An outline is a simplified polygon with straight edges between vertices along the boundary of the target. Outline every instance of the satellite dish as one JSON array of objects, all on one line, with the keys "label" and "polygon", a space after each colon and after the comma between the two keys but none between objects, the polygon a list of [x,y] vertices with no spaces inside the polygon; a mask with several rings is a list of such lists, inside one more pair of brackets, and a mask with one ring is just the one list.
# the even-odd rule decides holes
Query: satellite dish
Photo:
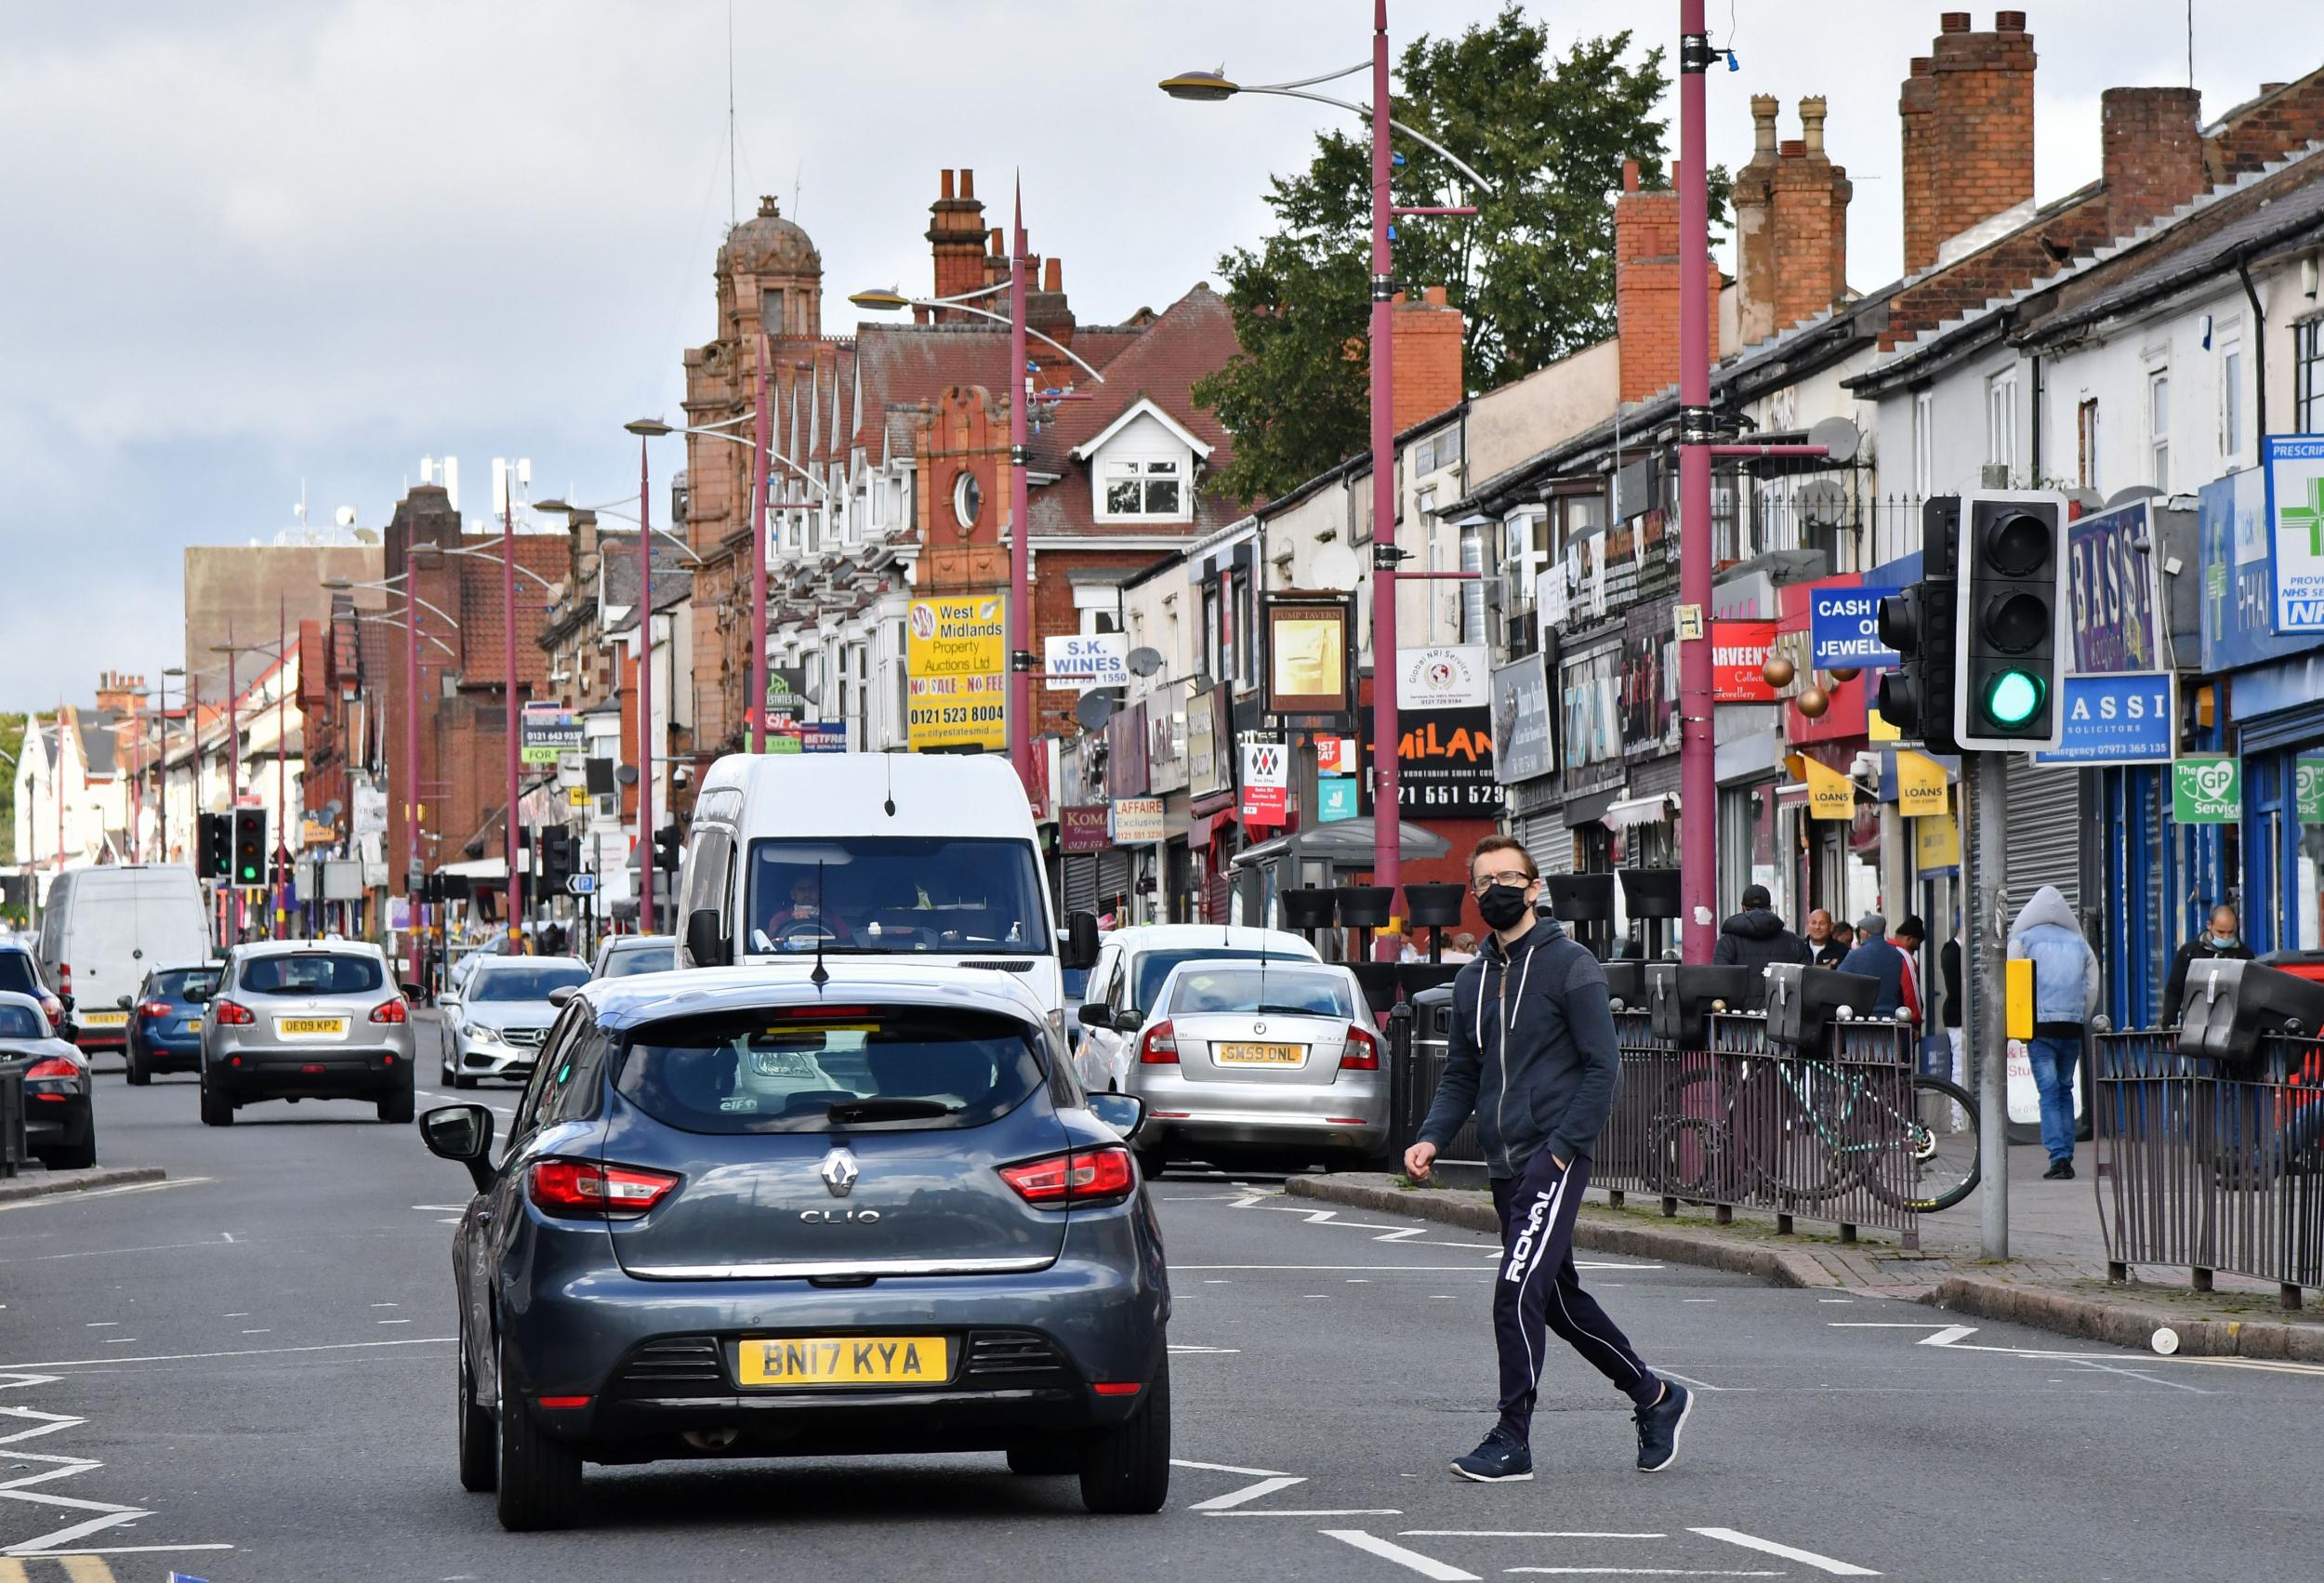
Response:
[{"label": "satellite dish", "polygon": [[357,514],[355,508],[350,506],[341,506],[334,512],[334,520],[337,525],[345,528],[353,528],[357,521]]},{"label": "satellite dish", "polygon": [[1129,651],[1126,660],[1127,667],[1132,675],[1142,678],[1156,674],[1162,667],[1163,663],[1161,654],[1154,648],[1142,646]]},{"label": "satellite dish", "polygon": [[1081,695],[1075,707],[1076,719],[1085,730],[1096,731],[1103,728],[1120,705],[1119,691],[1115,689],[1091,689]]},{"label": "satellite dish", "polygon": [[2162,497],[2164,492],[2150,484],[2140,483],[2127,486],[2116,492],[2106,500],[2105,508],[2108,510],[2144,499]]},{"label": "satellite dish", "polygon": [[353,530],[354,536],[359,544],[373,545],[380,542],[380,535],[378,531],[375,529],[358,527]]},{"label": "satellite dish", "polygon": [[1816,479],[1802,486],[1794,496],[1794,506],[1804,523],[1816,528],[1829,529],[1843,526],[1847,516],[1846,494],[1840,484],[1829,479]]},{"label": "satellite dish", "polygon": [[1344,544],[1333,543],[1318,548],[1314,558],[1307,581],[1319,589],[1352,591],[1357,587],[1360,576],[1359,563],[1354,550]]},{"label": "satellite dish", "polygon": [[1818,421],[1808,430],[1808,443],[1824,446],[1827,452],[1827,460],[1834,466],[1853,462],[1860,450],[1861,437],[1857,427],[1846,417],[1834,416]]},{"label": "satellite dish", "polygon": [[635,766],[626,764],[615,767],[614,775],[617,784],[624,785],[635,785],[638,780],[638,771]]}]

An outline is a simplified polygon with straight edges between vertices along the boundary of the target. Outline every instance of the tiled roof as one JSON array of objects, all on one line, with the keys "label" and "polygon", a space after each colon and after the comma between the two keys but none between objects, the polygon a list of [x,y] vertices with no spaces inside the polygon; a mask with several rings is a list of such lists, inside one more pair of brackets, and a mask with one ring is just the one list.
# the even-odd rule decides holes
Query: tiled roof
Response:
[{"label": "tiled roof", "polygon": [[[910,424],[897,421],[891,407],[934,401],[950,385],[977,386],[997,394],[1009,387],[1009,329],[1003,324],[980,322],[895,325],[865,323],[858,328],[855,363],[861,379],[863,424],[853,439],[875,463],[888,455],[910,455]],[[1112,363],[1151,333],[1151,327],[1089,326],[1077,329],[1069,343],[1076,353],[1110,376]]]}]

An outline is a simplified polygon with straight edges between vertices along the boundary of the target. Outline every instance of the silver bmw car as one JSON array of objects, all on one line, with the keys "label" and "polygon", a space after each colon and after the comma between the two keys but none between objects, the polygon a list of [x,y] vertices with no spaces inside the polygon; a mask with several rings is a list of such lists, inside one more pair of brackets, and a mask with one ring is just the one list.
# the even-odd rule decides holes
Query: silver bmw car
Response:
[{"label": "silver bmw car", "polygon": [[577,956],[481,956],[457,996],[443,1003],[450,1023],[442,1075],[444,1082],[456,1088],[469,1089],[483,1079],[522,1079],[530,1075],[561,1003],[550,998],[557,991],[576,989],[590,980],[590,967]]},{"label": "silver bmw car", "polygon": [[231,953],[203,1022],[199,1112],[205,1126],[231,1126],[237,1109],[255,1101],[347,1098],[373,1100],[382,1122],[409,1123],[414,1115],[414,1037],[407,1006],[379,946],[364,943],[329,940],[258,942],[237,946]]}]

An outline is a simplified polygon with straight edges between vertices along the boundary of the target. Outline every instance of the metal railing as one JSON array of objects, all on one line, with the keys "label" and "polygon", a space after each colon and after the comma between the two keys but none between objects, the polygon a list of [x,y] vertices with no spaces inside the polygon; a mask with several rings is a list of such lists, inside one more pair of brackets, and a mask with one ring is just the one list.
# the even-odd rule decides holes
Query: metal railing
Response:
[{"label": "metal railing", "polygon": [[[1766,1042],[1764,1018],[1756,1014],[1714,1016],[1709,1049],[1682,1049],[1654,1036],[1644,1012],[1616,1014],[1622,1081],[1594,1153],[1591,1179],[1619,1207],[1631,1194],[1657,1198],[1665,1216],[1675,1216],[1682,1202],[1710,1206],[1723,1225],[1740,1208],[1771,1212],[1778,1233],[1790,1233],[1796,1217],[1835,1223],[1843,1241],[1853,1241],[1859,1226],[1895,1230],[1907,1249],[1918,1249],[1919,1160],[1914,1148],[1932,1135],[1915,1130],[1910,1029],[1903,1023],[1872,1020],[1837,1027],[1828,1057],[1804,1057]],[[1408,1019],[1401,1010],[1390,1022],[1409,1092],[1399,1097],[1396,1137],[1407,1141],[1433,1097],[1446,1062],[1445,1006],[1423,996]],[[1449,1166],[1482,1167],[1482,1152],[1472,1121],[1440,1154]],[[1936,1147],[1974,1149],[1974,1135],[1935,1139]]]},{"label": "metal railing", "polygon": [[2196,1290],[2212,1290],[2215,1272],[2277,1283],[2284,1307],[2301,1307],[2303,1287],[2324,1286],[2324,1041],[2273,1036],[2262,1042],[2262,1059],[2248,1070],[2179,1056],[2175,1029],[2100,1034],[2095,1040],[2093,1136],[2097,1161],[2097,1188],[2111,1281],[2125,1282],[2138,1264],[2185,1267]]},{"label": "metal railing", "polygon": [[0,1060],[0,1179],[19,1176],[28,1156],[25,1128],[23,1079],[32,1062],[27,1059]]}]

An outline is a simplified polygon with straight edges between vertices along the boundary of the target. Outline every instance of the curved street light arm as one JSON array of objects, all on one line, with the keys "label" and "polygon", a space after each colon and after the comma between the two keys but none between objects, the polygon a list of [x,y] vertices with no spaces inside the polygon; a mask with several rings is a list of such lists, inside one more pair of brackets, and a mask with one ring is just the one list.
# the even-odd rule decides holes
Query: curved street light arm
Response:
[{"label": "curved street light arm", "polygon": [[[496,563],[501,562],[503,558],[498,552],[488,547],[481,546],[442,551],[446,555],[466,557],[472,556],[488,560]],[[557,585],[521,563],[514,565],[513,570],[518,574],[530,578],[545,589],[554,592]]]},{"label": "curved street light arm", "polygon": [[[1437,153],[1481,188],[1491,191],[1493,184],[1433,139],[1414,128],[1391,117],[1389,124],[1391,127]],[[1243,87],[1241,92],[1262,93],[1310,100],[1349,111],[1369,120],[1372,113],[1369,106],[1327,96],[1305,92],[1293,87]]]},{"label": "curved street light arm", "polygon": [[[401,618],[382,615],[358,616],[359,621],[400,627],[403,624]],[[420,631],[416,635],[434,644],[449,655],[456,653],[455,650],[435,634]]]},{"label": "curved street light arm", "polygon": [[[825,495],[825,498],[837,502],[838,496],[823,481],[789,457],[770,448],[767,454],[772,460],[781,463]],[[705,428],[689,428],[672,430],[676,432],[721,440],[756,449],[756,442],[748,437],[728,434]],[[976,310],[962,310],[966,311],[981,311]]]},{"label": "curved street light arm", "polygon": [[1281,92],[1312,86],[1317,84],[1332,81],[1369,70],[1372,62],[1367,59],[1344,69],[1306,78],[1274,84],[1251,86],[1238,84],[1236,91],[1267,93]]},{"label": "curved street light arm", "polygon": [[[1071,361],[1101,384],[1105,383],[1103,376],[1063,344],[1028,326],[1026,330],[1027,336],[1050,347]],[[1010,323],[1009,316],[976,308],[964,307],[950,300],[915,298],[906,300],[906,307],[945,307],[953,310],[975,314],[1003,324]]]}]

